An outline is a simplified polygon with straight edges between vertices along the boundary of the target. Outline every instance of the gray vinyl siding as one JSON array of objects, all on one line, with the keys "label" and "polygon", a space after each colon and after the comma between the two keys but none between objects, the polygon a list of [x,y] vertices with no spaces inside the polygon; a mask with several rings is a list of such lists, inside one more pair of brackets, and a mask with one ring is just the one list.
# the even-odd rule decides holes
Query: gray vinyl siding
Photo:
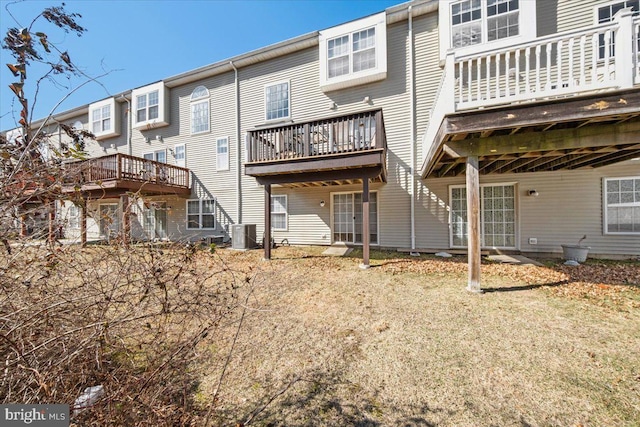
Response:
[{"label": "gray vinyl siding", "polygon": [[[521,174],[480,175],[480,184],[516,183],[517,226],[519,241],[517,248],[526,253],[552,253],[561,254],[561,244],[577,244],[582,235],[587,235],[587,239],[582,243],[591,247],[590,254],[606,256],[640,255],[640,235],[604,235],[602,182],[604,178],[635,176],[640,176],[640,161],[630,161],[602,168],[571,171],[545,172]],[[417,248],[441,249],[449,248],[449,185],[465,185],[464,177],[455,178],[424,180],[420,193],[420,206],[417,227]],[[535,190],[540,194],[536,197],[528,196],[528,190]],[[537,239],[537,245],[529,245],[528,240],[532,237]]]},{"label": "gray vinyl siding", "polygon": [[[382,108],[388,147],[387,183],[379,186],[380,244],[386,246],[405,246],[410,238],[410,224],[408,220],[410,201],[408,190],[410,170],[410,140],[408,53],[407,37],[408,27],[406,21],[387,27],[388,74],[386,80],[345,89],[324,93],[319,88],[319,57],[318,46],[240,70],[241,80],[241,112],[243,133],[264,123],[264,85],[285,80],[290,81],[291,101],[291,119],[295,122],[367,110],[373,108]],[[275,239],[287,238],[291,242],[310,244],[331,244],[329,224],[324,216],[328,214],[329,196],[318,191],[273,187],[273,194],[287,194],[289,206],[289,231],[276,233]],[[264,234],[264,189],[257,185],[254,178],[244,176],[243,181],[243,222],[257,224],[258,238]],[[324,192],[347,191],[361,191],[361,186],[331,186]],[[304,195],[317,194],[328,202],[324,209],[319,207],[319,199],[312,201]],[[372,99],[372,105],[363,104],[363,100],[367,95]],[[332,100],[338,107],[334,110],[328,109]]]},{"label": "gray vinyl siding", "polygon": [[612,2],[608,0],[559,0],[557,3],[557,14],[558,32],[567,31],[595,25],[594,12],[598,5],[604,5]]}]

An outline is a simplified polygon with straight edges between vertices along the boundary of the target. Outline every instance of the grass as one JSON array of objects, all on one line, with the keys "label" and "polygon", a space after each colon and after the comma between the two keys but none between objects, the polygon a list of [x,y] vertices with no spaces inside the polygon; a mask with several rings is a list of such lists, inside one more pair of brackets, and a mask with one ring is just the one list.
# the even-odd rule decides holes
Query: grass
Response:
[{"label": "grass", "polygon": [[[250,252],[234,258],[253,266],[254,279],[243,310],[244,316],[221,389],[217,422],[222,425],[246,422],[257,425],[462,426],[563,426],[640,425],[640,265],[636,263],[593,263],[571,269],[558,264],[542,267],[483,264],[483,288],[490,291],[477,295],[466,292],[466,264],[462,258],[444,260],[423,256],[418,258],[383,252],[372,252],[372,269],[365,271],[358,270],[359,252],[345,258],[320,257],[322,248],[277,248],[271,262],[260,261],[261,254]],[[211,365],[204,368],[200,392],[211,393],[217,382],[223,358],[230,351],[230,341],[211,354]],[[594,270],[595,282],[585,282],[579,269]],[[230,338],[236,330],[239,319],[226,332]],[[620,266],[621,276],[612,273]],[[612,280],[601,282],[607,273]]]}]

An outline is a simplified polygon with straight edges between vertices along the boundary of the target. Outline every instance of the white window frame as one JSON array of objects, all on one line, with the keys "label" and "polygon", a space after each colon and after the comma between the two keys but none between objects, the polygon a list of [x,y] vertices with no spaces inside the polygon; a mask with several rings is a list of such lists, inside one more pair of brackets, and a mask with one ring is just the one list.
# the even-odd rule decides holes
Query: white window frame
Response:
[{"label": "white window frame", "polygon": [[[499,182],[493,183],[480,184],[480,228],[482,248],[513,249],[519,249],[520,245],[519,203],[518,192],[518,186],[517,182]],[[514,188],[514,246],[484,246],[484,227],[482,215],[484,208],[483,188],[488,187],[509,187],[509,186]],[[463,245],[454,245],[453,240],[453,210],[451,207],[453,189],[466,188],[466,184],[459,184],[457,185],[450,185],[448,192],[449,220],[448,219],[449,229],[449,244],[451,248],[467,248]]]},{"label": "white window frame", "polygon": [[[115,98],[109,98],[89,105],[88,120],[88,128],[98,140],[104,139],[117,136],[120,134],[120,126],[119,109],[116,108],[116,103]],[[97,123],[99,126],[98,130],[94,127]]]},{"label": "white window frame", "polygon": [[[638,231],[609,231],[608,225],[609,223],[608,207],[627,208],[636,208],[640,209],[640,196],[637,195],[640,193],[640,185],[635,183],[635,181],[640,181],[640,175],[636,176],[618,177],[603,178],[603,188],[602,192],[603,196],[603,230],[605,235],[640,235],[640,222],[638,225]],[[634,193],[637,200],[630,202],[609,203],[608,196],[609,195],[608,188],[608,183],[612,181],[622,181],[624,180],[630,180],[635,184],[634,189]]]},{"label": "white window frame", "polygon": [[[216,138],[216,171],[228,171],[230,168],[229,164],[230,152],[230,146],[228,137]],[[222,157],[220,151],[222,144],[226,145],[226,152]]]},{"label": "white window frame", "polygon": [[[290,80],[284,80],[264,85],[264,112],[265,121],[267,122],[282,121],[291,118],[291,87]],[[269,118],[269,103],[267,98],[268,94],[267,95],[268,90],[279,85],[284,85],[282,84],[287,84],[287,114],[285,115]],[[276,109],[277,112],[280,109]]]},{"label": "white window frame", "polygon": [[[143,158],[148,160],[152,160],[157,162],[166,164],[167,162],[167,158],[166,149],[159,149],[161,150],[156,150],[143,153]],[[165,161],[162,161],[158,160],[158,154],[160,154],[161,152],[164,156]],[[147,157],[151,154],[152,158]]]},{"label": "white window frame", "polygon": [[[601,21],[599,14],[601,9],[607,8],[611,9],[612,6],[616,5],[623,4],[622,8],[631,7],[625,4],[633,2],[638,2],[638,0],[615,0],[605,3],[596,5],[593,9],[594,17],[594,25],[598,25],[614,21],[615,14],[610,15],[609,20],[605,21]],[[597,59],[600,61],[604,61],[605,57],[604,52],[604,35],[599,36]],[[610,49],[610,56],[612,57],[614,55],[615,43],[612,39]],[[638,16],[640,13],[640,1],[633,13],[634,16]],[[637,42],[640,44],[640,41]]]},{"label": "white window frame", "polygon": [[[193,90],[190,97],[190,127],[192,135],[206,133],[210,131],[210,94],[208,89],[204,86],[200,85]],[[198,117],[201,111],[198,109],[202,109],[203,115],[202,123],[197,123]],[[205,128],[198,129],[201,125]]]},{"label": "white window frame", "polygon": [[68,211],[68,227],[71,229],[76,229],[80,228],[80,209],[76,205],[72,203],[69,208]]},{"label": "white window frame", "polygon": [[[174,145],[174,149],[173,154],[175,161],[175,165],[178,166],[182,167],[186,167],[186,145],[187,144],[183,143],[182,144],[178,144]],[[183,158],[181,159],[178,158],[178,151],[182,151]]]},{"label": "white window frame", "polygon": [[[344,24],[320,32],[319,42],[320,56],[320,87],[325,92],[368,83],[384,79],[387,75],[387,48],[386,25],[386,12],[378,14]],[[374,30],[375,67],[353,72],[353,35],[370,29]],[[338,76],[329,77],[329,61],[336,58],[329,58],[329,45],[330,41],[347,37],[347,52],[341,56],[348,55],[349,67],[349,72]]]},{"label": "white window frame", "polygon": [[488,5],[487,0],[479,0],[481,3],[481,32],[482,42],[462,47],[454,48],[452,44],[452,5],[464,0],[440,0],[439,7],[440,59],[444,60],[449,50],[454,51],[460,55],[481,52],[487,50],[497,49],[521,43],[535,39],[537,35],[536,21],[536,1],[520,0],[519,3],[518,35],[499,39],[492,41],[487,41],[487,9]]},{"label": "white window frame", "polygon": [[[209,198],[207,199],[190,199],[186,200],[185,204],[186,226],[186,230],[215,230],[217,227],[217,223],[216,219],[218,207],[216,198]],[[214,226],[212,227],[202,227],[203,222],[202,220],[205,215],[212,217]],[[203,204],[206,202],[213,202],[213,212],[209,213],[203,213]],[[189,202],[199,202],[198,212],[197,214],[189,212]],[[192,227],[189,218],[190,215],[198,215],[198,227]]]},{"label": "white window frame", "polygon": [[[287,195],[275,195],[271,194],[271,210],[270,208],[271,215],[271,225],[273,231],[288,231],[288,199]],[[274,215],[284,216],[284,220],[285,228],[277,228],[273,226],[274,222]],[[275,199],[284,199],[284,204],[281,203],[279,206],[284,206],[284,211],[276,211],[274,203]]]},{"label": "white window frame", "polygon": [[[132,127],[136,129],[149,129],[169,125],[169,110],[168,106],[169,96],[169,92],[163,82],[159,82],[155,84],[132,90],[132,109],[133,123]],[[151,107],[157,107],[157,117],[150,118],[149,112]],[[157,103],[152,105],[149,102],[150,94],[157,94]],[[139,120],[138,116],[139,112],[145,110],[145,116],[143,120]],[[144,100],[144,105],[139,105],[141,100]]]}]

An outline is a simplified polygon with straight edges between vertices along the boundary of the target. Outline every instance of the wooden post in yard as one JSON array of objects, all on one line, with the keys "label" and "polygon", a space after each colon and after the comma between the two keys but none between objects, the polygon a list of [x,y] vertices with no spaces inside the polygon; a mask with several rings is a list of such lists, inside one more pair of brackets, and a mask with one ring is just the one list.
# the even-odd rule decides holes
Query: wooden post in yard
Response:
[{"label": "wooden post in yard", "polygon": [[264,260],[271,260],[271,184],[265,184],[265,206],[264,211],[265,219],[264,242],[263,241],[264,251]]},{"label": "wooden post in yard", "polygon": [[363,262],[359,267],[363,269],[368,269],[370,266],[370,223],[369,200],[369,181],[367,177],[363,177],[363,182],[362,206],[363,224],[363,231],[362,229],[363,237]]},{"label": "wooden post in yard", "polygon": [[122,233],[122,238],[124,246],[128,247],[131,238],[130,234],[130,203],[129,196],[126,194],[122,195],[121,194],[122,216],[123,220],[122,222],[123,226]]},{"label": "wooden post in yard", "polygon": [[480,197],[479,174],[479,161],[477,156],[469,156],[466,160],[466,185],[467,207],[467,218],[468,226],[467,230],[468,242],[468,283],[467,290],[471,292],[481,292],[480,284],[481,266],[480,218]]}]

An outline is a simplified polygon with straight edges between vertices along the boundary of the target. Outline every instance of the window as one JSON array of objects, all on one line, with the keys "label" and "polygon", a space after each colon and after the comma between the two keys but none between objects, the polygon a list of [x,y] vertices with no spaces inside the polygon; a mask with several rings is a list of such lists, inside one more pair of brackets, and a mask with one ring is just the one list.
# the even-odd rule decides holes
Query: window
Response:
[{"label": "window", "polygon": [[215,219],[216,203],[215,199],[200,199],[196,200],[187,200],[187,229],[215,229]]},{"label": "window", "polygon": [[320,82],[322,90],[327,91],[367,83],[386,78],[387,65],[386,54],[386,13],[381,13],[320,32]]},{"label": "window", "polygon": [[175,163],[177,166],[186,167],[186,148],[185,144],[179,144],[174,146],[174,155]]},{"label": "window", "polygon": [[271,195],[271,226],[273,230],[282,231],[286,231],[288,222],[287,219],[287,195]]},{"label": "window", "polygon": [[269,86],[265,86],[265,116],[267,121],[272,120],[287,118],[290,116],[289,107],[290,103],[289,88],[289,82],[281,82]]},{"label": "window", "polygon": [[[497,185],[481,185],[480,192],[481,211],[480,215],[481,235],[481,247],[506,248],[516,248],[516,220],[515,197],[515,185],[511,184]],[[462,186],[451,186],[450,191],[450,215],[451,237],[450,243],[452,247],[466,247],[468,243],[467,236],[467,226],[468,222],[466,200],[466,188]]]},{"label": "window", "polygon": [[72,229],[75,229],[79,228],[79,219],[80,215],[78,207],[76,205],[72,204],[69,209],[68,212],[68,227]]},{"label": "window", "polygon": [[605,234],[640,234],[640,176],[636,177],[620,178],[610,178],[604,180],[605,196]]},{"label": "window", "polygon": [[165,126],[169,124],[169,110],[167,104],[169,100],[169,92],[162,81],[142,88],[132,90],[132,106],[134,122],[133,127],[138,129],[142,128],[149,129],[155,127]]},{"label": "window", "polygon": [[216,157],[216,167],[218,171],[225,170],[229,170],[229,151],[228,138],[217,138]]},{"label": "window", "polygon": [[[332,193],[332,233],[333,243],[340,242],[355,244],[362,244],[364,233],[363,200],[362,192],[350,193]],[[370,244],[378,244],[379,233],[378,230],[378,195],[376,191],[369,192],[369,224],[370,228],[369,239]]]},{"label": "window", "polygon": [[209,99],[209,90],[203,86],[198,86],[193,91],[190,98],[191,104],[191,133],[193,134],[205,132],[209,132],[209,112],[210,108]]},{"label": "window", "polygon": [[[597,11],[596,22],[599,24],[607,23],[613,21],[615,15],[621,10],[625,8],[632,8],[633,14],[635,17],[640,13],[640,0],[627,0],[625,1],[617,1],[604,6],[598,7]],[[599,34],[598,55],[598,59],[605,59],[605,34]],[[614,41],[611,39],[609,56],[613,57],[615,52]],[[638,46],[640,49],[640,36],[638,39]]]},{"label": "window", "polygon": [[109,98],[109,99],[94,103],[89,106],[89,128],[98,140],[120,135],[119,134],[119,112],[114,98]]},{"label": "window", "polygon": [[150,153],[144,153],[143,155],[144,159],[157,161],[158,162],[162,163],[166,163],[166,150],[162,149],[164,150],[158,150],[154,152]]},{"label": "window", "polygon": [[451,4],[452,47],[456,48],[481,43],[488,42],[519,35],[519,0],[465,0]]},{"label": "window", "polygon": [[158,91],[154,91],[147,94],[141,95],[136,96],[136,122],[142,122],[150,120],[157,119],[159,110],[158,104],[159,100]]},{"label": "window", "polygon": [[446,55],[447,50],[453,48],[467,52],[478,51],[478,47],[465,50],[463,49],[476,45],[490,43],[492,47],[500,47],[520,41],[533,40],[536,36],[536,25],[521,25],[521,18],[526,17],[527,22],[536,23],[536,1],[522,0],[443,0],[441,8],[442,12],[439,16],[440,36],[440,53],[442,60]]}]

